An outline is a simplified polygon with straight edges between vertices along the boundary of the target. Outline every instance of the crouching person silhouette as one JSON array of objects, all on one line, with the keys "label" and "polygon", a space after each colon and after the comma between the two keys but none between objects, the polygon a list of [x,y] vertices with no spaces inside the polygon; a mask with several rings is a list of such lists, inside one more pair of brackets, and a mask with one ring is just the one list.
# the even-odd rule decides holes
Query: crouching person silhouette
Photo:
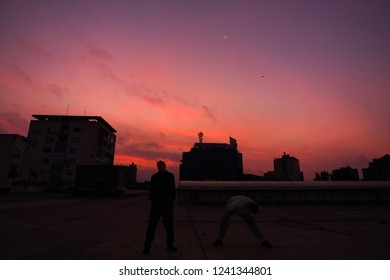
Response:
[{"label": "crouching person silhouette", "polygon": [[166,165],[164,161],[158,161],[157,164],[158,172],[152,175],[149,196],[151,203],[149,218],[144,246],[143,254],[148,254],[154,237],[156,228],[162,215],[162,218],[166,233],[166,245],[169,252],[177,252],[177,250],[174,246],[174,236],[173,213],[174,203],[176,196],[176,191],[174,175],[166,170]]},{"label": "crouching person silhouette", "polygon": [[230,217],[235,214],[239,215],[242,219],[248,226],[252,232],[261,242],[261,246],[268,248],[274,248],[269,242],[266,237],[257,226],[255,222],[255,214],[262,211],[262,208],[255,202],[251,199],[245,196],[234,196],[229,198],[225,206],[225,208],[221,223],[219,229],[218,237],[212,246],[219,246],[223,245],[223,240],[226,233],[228,229]]}]

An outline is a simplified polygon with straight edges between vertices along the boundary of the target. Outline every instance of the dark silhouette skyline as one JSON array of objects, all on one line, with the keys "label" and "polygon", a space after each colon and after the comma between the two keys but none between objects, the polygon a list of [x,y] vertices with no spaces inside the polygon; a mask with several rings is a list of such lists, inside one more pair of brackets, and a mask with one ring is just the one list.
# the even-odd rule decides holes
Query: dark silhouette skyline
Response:
[{"label": "dark silhouette skyline", "polygon": [[[16,145],[17,153],[9,154],[2,162],[3,170],[11,170],[2,176],[3,185],[9,185],[14,181],[39,183],[42,188],[57,189],[74,189],[78,166],[87,165],[100,165],[113,166],[116,147],[116,130],[100,116],[39,115],[33,115],[27,138],[17,137],[23,140],[21,145],[8,140],[16,138],[3,136],[3,150],[14,150]],[[179,173],[174,175],[181,180],[223,180],[227,181],[252,180],[304,180],[303,173],[300,169],[300,160],[285,153],[279,158],[274,158],[274,170],[261,174],[248,174],[244,172],[243,160],[246,156],[238,151],[237,141],[231,137],[229,144],[223,143],[207,143],[203,142],[204,133],[198,132],[199,142],[194,144],[193,148],[188,152],[183,152]],[[385,156],[379,159],[373,159],[368,168],[363,169],[364,180],[389,180],[389,155]],[[323,170],[321,174],[317,174],[307,180],[360,180],[358,170],[348,166],[333,170],[330,177]],[[132,183],[139,181],[137,177],[141,167],[133,171],[128,169],[134,176]],[[105,178],[109,181],[118,180],[114,178]],[[12,163],[19,158],[18,164]]]}]

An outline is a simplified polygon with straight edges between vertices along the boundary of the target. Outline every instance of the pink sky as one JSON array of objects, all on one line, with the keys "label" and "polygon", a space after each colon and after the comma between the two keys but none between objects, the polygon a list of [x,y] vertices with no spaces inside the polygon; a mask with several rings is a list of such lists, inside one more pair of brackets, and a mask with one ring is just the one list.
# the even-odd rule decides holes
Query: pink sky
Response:
[{"label": "pink sky", "polygon": [[285,152],[298,158],[306,180],[313,180],[315,172],[328,171],[348,165],[361,171],[373,159],[390,152],[390,22],[388,1],[178,1],[7,1],[0,1],[0,133],[17,133],[26,136],[32,114],[54,114],[91,115],[100,115],[117,130],[116,164],[129,164],[133,162],[138,165],[139,181],[147,180],[155,169],[155,162],[159,159],[166,160],[170,169],[177,174],[182,152],[190,150],[200,130],[204,133],[204,142],[228,142],[230,135],[236,139],[244,160],[244,172],[260,175],[273,169],[273,158],[281,156]]}]

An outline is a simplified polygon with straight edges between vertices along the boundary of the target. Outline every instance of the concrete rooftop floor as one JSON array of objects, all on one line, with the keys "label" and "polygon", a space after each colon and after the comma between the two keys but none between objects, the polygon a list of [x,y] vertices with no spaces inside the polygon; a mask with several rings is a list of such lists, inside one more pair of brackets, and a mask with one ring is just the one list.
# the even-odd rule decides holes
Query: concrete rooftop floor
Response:
[{"label": "concrete rooftop floor", "polygon": [[285,260],[390,260],[390,204],[358,204],[264,205],[264,211],[256,216],[258,224],[275,248],[271,249],[263,248],[239,217],[232,218],[223,246],[215,248],[212,244],[216,237],[223,209],[222,205],[175,204],[175,245],[179,251],[175,253],[167,252],[165,246],[165,233],[161,220],[158,227],[154,243],[149,255],[144,256],[142,252],[149,210],[149,202],[145,191],[137,191],[132,196],[121,198],[79,198],[64,194],[51,195],[47,194],[21,195],[10,194],[0,197],[0,260],[24,260],[29,259],[42,260],[141,260],[145,259],[186,260],[247,260]]}]

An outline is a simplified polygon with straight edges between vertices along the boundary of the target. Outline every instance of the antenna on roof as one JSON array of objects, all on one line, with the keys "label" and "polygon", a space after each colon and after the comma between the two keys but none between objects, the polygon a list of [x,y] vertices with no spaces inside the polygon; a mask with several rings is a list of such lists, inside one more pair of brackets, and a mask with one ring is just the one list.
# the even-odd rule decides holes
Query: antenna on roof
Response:
[{"label": "antenna on roof", "polygon": [[84,117],[86,114],[86,105],[84,108]]},{"label": "antenna on roof", "polygon": [[66,114],[68,117],[69,107],[69,103],[67,106],[67,110]]},{"label": "antenna on roof", "polygon": [[199,143],[202,143],[203,141],[203,132],[198,132],[198,135]]}]

